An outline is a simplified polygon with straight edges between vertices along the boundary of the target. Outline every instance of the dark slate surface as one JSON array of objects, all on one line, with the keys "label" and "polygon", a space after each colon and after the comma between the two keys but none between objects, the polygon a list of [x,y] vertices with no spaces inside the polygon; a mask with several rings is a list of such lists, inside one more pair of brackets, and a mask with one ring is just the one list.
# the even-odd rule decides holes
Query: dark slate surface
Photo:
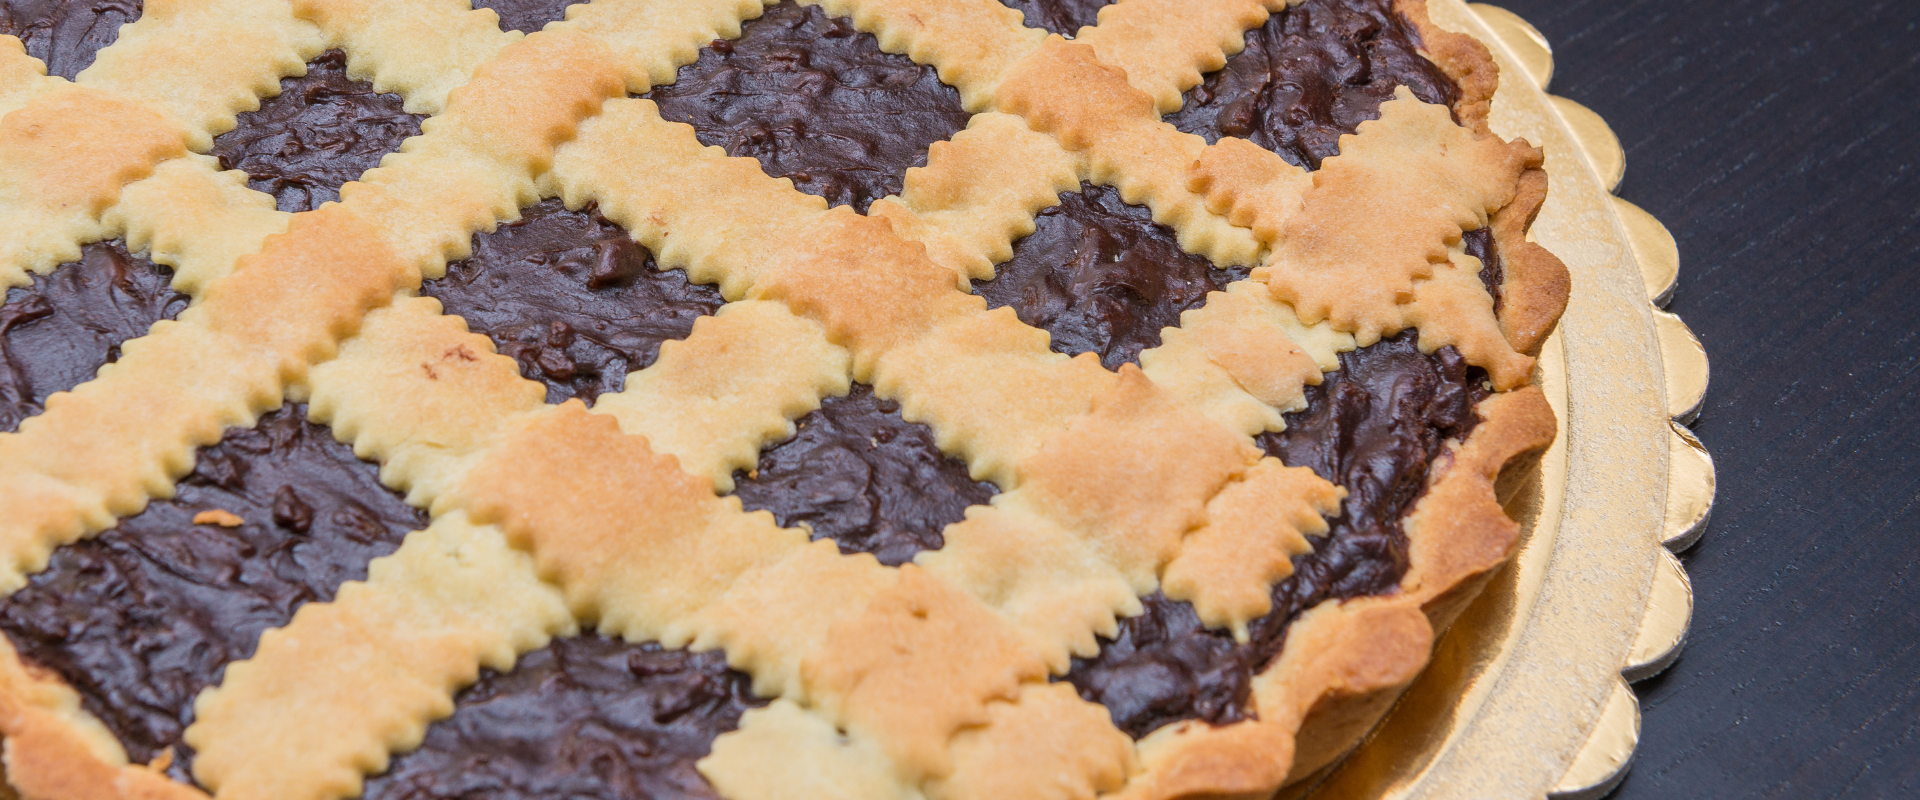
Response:
[{"label": "dark slate surface", "polygon": [[1920,2],[1701,2],[1697,0],[1499,0],[1542,30],[1557,52],[1553,91],[1593,108],[1619,131],[1629,166],[1620,194],[1661,218],[1676,235],[1682,255],[1681,285],[1671,306],[1707,344],[1714,378],[1696,430],[1716,459],[1720,487],[1714,519],[1702,543],[1683,557],[1697,595],[1691,639],[1671,671],[1637,686],[1645,714],[1636,764],[1614,798],[1920,798],[1920,431],[1920,68]]}]

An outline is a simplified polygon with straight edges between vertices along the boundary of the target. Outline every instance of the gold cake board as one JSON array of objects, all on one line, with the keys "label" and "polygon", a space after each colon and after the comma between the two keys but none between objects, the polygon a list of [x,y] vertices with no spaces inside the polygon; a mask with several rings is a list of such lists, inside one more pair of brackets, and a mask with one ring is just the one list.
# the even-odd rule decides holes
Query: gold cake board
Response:
[{"label": "gold cake board", "polygon": [[1661,310],[1677,277],[1678,255],[1672,236],[1652,216],[1612,194],[1624,171],[1624,155],[1616,137],[1594,112],[1544,91],[1553,66],[1549,46],[1539,33],[1510,11],[1458,0],[1429,0],[1434,22],[1485,41],[1502,69],[1490,124],[1500,136],[1524,138],[1546,149],[1551,186],[1532,236],[1566,262],[1573,276],[1572,299],[1556,333],[1543,347],[1538,377],[1560,419],[1559,435],[1526,484],[1515,488],[1506,505],[1526,531],[1516,556],[1438,644],[1432,663],[1368,740],[1345,760],[1282,795],[1290,800],[1368,798],[1595,798],[1607,793],[1625,774],[1640,732],[1638,704],[1627,682],[1655,675],[1677,656],[1691,615],[1691,586],[1674,554],[1696,540],[1710,511],[1714,481],[1711,460],[1682,423],[1691,421],[1704,395],[1708,371],[1704,350],[1679,319]]}]

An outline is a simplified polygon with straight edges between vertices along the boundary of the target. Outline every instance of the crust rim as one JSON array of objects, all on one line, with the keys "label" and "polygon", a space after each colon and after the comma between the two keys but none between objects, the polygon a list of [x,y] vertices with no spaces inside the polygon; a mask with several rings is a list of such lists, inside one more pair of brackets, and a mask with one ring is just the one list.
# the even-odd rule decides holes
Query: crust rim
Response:
[{"label": "crust rim", "polygon": [[[1556,435],[1557,418],[1536,384],[1488,397],[1476,410],[1482,420],[1467,440],[1436,456],[1428,489],[1403,517],[1412,550],[1411,564],[1395,593],[1322,604],[1306,611],[1290,628],[1286,650],[1254,679],[1258,719],[1216,728],[1189,721],[1167,726],[1141,741],[1142,759],[1152,780],[1126,795],[1154,800],[1230,796],[1263,797],[1316,773],[1358,745],[1426,666],[1436,640],[1513,554],[1520,528],[1500,507],[1493,487],[1507,468],[1528,469]],[[1489,225],[1505,270],[1500,288],[1505,301],[1497,315],[1503,334],[1518,352],[1536,357],[1567,306],[1572,281],[1563,261],[1527,237],[1547,194],[1548,176],[1537,157],[1519,177],[1512,202],[1492,215]],[[1456,112],[1462,125],[1489,136],[1488,118],[1500,71],[1484,44],[1470,35],[1442,29],[1429,19],[1426,0],[1394,0],[1392,8],[1416,28],[1426,55],[1461,87]],[[1420,531],[1419,520],[1438,520],[1437,530]],[[1294,646],[1322,639],[1327,649]]]}]

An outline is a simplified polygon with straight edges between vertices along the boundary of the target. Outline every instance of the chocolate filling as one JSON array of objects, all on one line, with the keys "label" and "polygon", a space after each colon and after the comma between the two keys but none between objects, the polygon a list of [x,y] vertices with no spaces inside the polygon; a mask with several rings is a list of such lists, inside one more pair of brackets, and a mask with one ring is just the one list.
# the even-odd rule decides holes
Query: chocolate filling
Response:
[{"label": "chocolate filling", "polygon": [[47,275],[33,277],[32,285],[10,289],[0,310],[0,431],[15,431],[23,420],[40,412],[49,395],[70,389],[93,377],[102,365],[119,360],[121,343],[145,334],[157,320],[174,318],[189,305],[190,298],[171,289],[172,270],[128,253],[122,241],[85,244],[80,261],[62,265]]},{"label": "chocolate filling", "polygon": [[1480,228],[1464,233],[1462,238],[1465,252],[1481,260],[1483,265],[1478,275],[1483,285],[1493,299],[1493,309],[1496,314],[1503,308],[1502,284],[1504,280],[1504,268],[1498,252],[1491,228]]},{"label": "chocolate filling", "polygon": [[96,53],[116,40],[121,25],[133,22],[142,15],[143,0],[0,0],[0,34],[11,35],[21,39],[29,55],[47,63],[48,74],[73,80],[79,72],[92,64]]},{"label": "chocolate filling", "polygon": [[517,360],[525,377],[546,383],[549,403],[574,397],[592,404],[601,393],[620,391],[627,374],[653,363],[662,340],[686,338],[696,318],[713,313],[724,301],[715,287],[689,283],[682,270],[658,271],[650,253],[591,205],[577,212],[567,210],[560,200],[547,200],[522,210],[521,220],[473,237],[472,257],[450,264],[445,278],[427,282],[420,292],[439,299],[447,312],[463,316],[472,329],[489,335],[501,352]]},{"label": "chocolate filling", "polygon": [[249,186],[275,197],[278,209],[288,212],[307,211],[339,198],[339,187],[378,165],[384,155],[397,151],[404,140],[419,133],[423,116],[407,113],[399,95],[375,92],[369,83],[348,78],[346,58],[340,50],[330,50],[309,61],[305,76],[283,78],[279,95],[263,100],[259,109],[239,114],[234,129],[216,138],[212,151],[223,169],[241,169],[249,175]]},{"label": "chocolate filling", "polygon": [[1050,332],[1054,351],[1069,354],[1096,352],[1107,369],[1138,360],[1139,352],[1159,345],[1162,328],[1179,325],[1179,313],[1202,304],[1206,294],[1245,276],[1244,272],[1215,269],[1205,258],[1183,252],[1172,229],[1155,222],[1146,207],[1126,204],[1113,188],[1083,182],[1080,192],[1062,193],[1058,204],[1039,213],[1035,231],[1015,244],[1012,258],[997,267],[995,279],[976,283],[974,289],[992,307],[1011,306],[1022,321]]},{"label": "chocolate filling", "polygon": [[694,762],[707,755],[716,736],[735,729],[744,710],[764,704],[749,694],[749,678],[728,668],[720,652],[695,654],[591,636],[557,639],[547,648],[523,655],[510,673],[488,672],[457,697],[454,715],[430,727],[420,749],[397,757],[388,773],[367,780],[366,800],[547,800],[554,797],[572,800],[718,800],[718,795],[694,769]]},{"label": "chocolate filling", "polygon": [[1378,107],[1404,84],[1422,101],[1450,105],[1458,98],[1458,87],[1437,67],[1418,53],[1419,42],[1414,28],[1391,9],[1387,0],[1309,0],[1273,14],[1263,26],[1245,33],[1246,48],[1188,92],[1182,109],[1164,119],[1180,130],[1202,136],[1211,143],[1223,136],[1246,138],[1297,165],[1316,170],[1323,159],[1338,153],[1338,136],[1354,132],[1361,121],[1378,118]]},{"label": "chocolate filling", "polygon": [[[304,421],[304,406],[290,405],[262,416],[252,429],[230,429],[220,443],[200,450],[193,472],[181,480],[174,499],[152,501],[145,510],[97,536],[57,549],[48,567],[0,605],[0,626],[24,659],[56,673],[79,692],[84,707],[108,726],[135,761],[146,762],[173,747],[172,776],[187,781],[189,753],[179,737],[191,718],[191,703],[202,688],[218,683],[227,663],[250,657],[263,630],[285,625],[300,604],[330,600],[341,582],[364,578],[369,560],[393,552],[407,531],[426,526],[427,516],[378,483],[376,466],[359,460],[323,427]],[[215,510],[231,513],[244,522],[236,527],[194,521],[196,515]]]},{"label": "chocolate filling", "polygon": [[1418,352],[1416,332],[1409,331],[1341,356],[1341,367],[1307,390],[1307,409],[1286,416],[1287,430],[1258,437],[1263,450],[1292,466],[1306,466],[1350,492],[1326,536],[1312,539],[1313,552],[1293,558],[1294,574],[1272,587],[1273,611],[1249,624],[1250,643],[1238,645],[1227,632],[1204,629],[1189,603],[1172,601],[1157,592],[1144,599],[1146,613],[1122,621],[1118,635],[1092,659],[1076,659],[1066,677],[1087,700],[1107,705],[1116,724],[1137,739],[1169,723],[1191,718],[1222,725],[1248,717],[1251,679],[1282,651],[1290,623],[1319,602],[1394,592],[1408,565],[1408,543],[1401,519],[1425,489],[1431,463],[1449,439],[1464,439],[1478,422],[1473,406],[1491,393],[1480,370],[1469,366],[1451,346],[1429,355]]},{"label": "chocolate filling", "polygon": [[518,31],[530,34],[543,29],[546,24],[562,19],[566,8],[581,0],[473,0],[472,7],[492,9],[498,14],[502,31]]},{"label": "chocolate filling", "polygon": [[857,31],[851,21],[787,0],[744,25],[739,39],[713,41],[696,62],[681,69],[675,82],[648,92],[666,120],[691,124],[702,143],[723,147],[730,156],[757,158],[770,176],[791,178],[796,188],[864,213],[873,200],[899,192],[906,169],[924,164],[928,148],[964,128],[970,116],[961,106],[958,92],[940,82],[934,70],[880,49],[874,36]]},{"label": "chocolate filling", "polygon": [[1114,0],[1000,0],[1006,6],[1021,11],[1026,25],[1030,27],[1044,29],[1071,39],[1081,27],[1096,25],[1098,11]]},{"label": "chocolate filling", "polygon": [[735,472],[736,494],[748,510],[770,510],[782,526],[808,525],[814,538],[833,538],[844,553],[869,552],[891,567],[906,563],[918,552],[943,547],[942,528],[961,519],[967,506],[985,504],[998,490],[992,483],[972,481],[965,464],[940,452],[927,425],[904,421],[895,402],[876,397],[869,386],[856,383],[848,396],[825,398],[821,407],[798,420],[794,437],[763,449],[754,473]]}]

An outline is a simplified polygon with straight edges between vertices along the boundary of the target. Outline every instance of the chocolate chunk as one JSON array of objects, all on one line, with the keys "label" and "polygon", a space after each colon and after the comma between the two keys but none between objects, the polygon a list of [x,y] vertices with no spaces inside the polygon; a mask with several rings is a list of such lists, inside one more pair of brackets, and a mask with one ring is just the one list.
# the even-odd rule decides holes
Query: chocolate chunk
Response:
[{"label": "chocolate chunk", "polygon": [[1479,275],[1481,282],[1493,299],[1493,308],[1496,314],[1503,308],[1502,286],[1504,279],[1504,269],[1491,228],[1480,228],[1464,233],[1462,238],[1465,252],[1481,260],[1483,265]]},{"label": "chocolate chunk", "polygon": [[1202,304],[1207,292],[1221,289],[1246,274],[1215,269],[1207,259],[1182,251],[1173,230],[1154,222],[1147,207],[1125,204],[1113,188],[1082,182],[1081,191],[1060,194],[1060,203],[1039,213],[1035,232],[1015,243],[1013,258],[997,267],[995,279],[976,283],[974,289],[992,307],[1011,306],[1022,321],[1051,332],[1053,350],[1068,354],[1095,352],[1111,370],[1123,363],[1137,363],[1140,351],[1160,345],[1161,329],[1179,325],[1179,313]]},{"label": "chocolate chunk", "polygon": [[[0,603],[0,626],[24,659],[55,672],[79,692],[84,707],[108,726],[135,761],[146,762],[172,747],[176,756],[169,774],[187,781],[191,754],[181,740],[199,690],[218,683],[227,663],[252,656],[261,632],[285,625],[302,603],[330,600],[343,581],[364,579],[369,560],[395,551],[406,532],[426,526],[429,518],[378,483],[376,466],[359,460],[323,427],[305,422],[303,406],[289,405],[263,416],[252,429],[230,429],[221,442],[200,451],[195,471],[180,481],[175,498],[155,501],[100,535],[57,549],[46,570],[32,577],[27,586]],[[219,522],[235,517],[242,523],[229,528]]]},{"label": "chocolate chunk", "polygon": [[212,152],[223,169],[240,169],[249,174],[249,186],[275,197],[278,209],[289,212],[307,211],[339,198],[339,187],[378,165],[384,155],[397,151],[404,140],[419,133],[424,116],[406,113],[399,95],[375,92],[369,83],[348,78],[346,59],[341,50],[329,50],[308,62],[306,76],[282,78],[280,95],[262,101],[260,109],[239,114],[235,129],[216,138]]},{"label": "chocolate chunk", "polygon": [[143,0],[0,0],[0,34],[15,36],[22,40],[28,54],[47,63],[48,74],[72,80],[94,61],[97,52],[116,41],[120,26],[136,21],[143,12]]},{"label": "chocolate chunk", "polygon": [[736,494],[748,510],[770,510],[782,526],[808,525],[814,538],[833,538],[844,553],[867,552],[891,567],[906,563],[918,552],[943,547],[942,528],[961,519],[967,506],[985,504],[998,490],[992,483],[972,481],[965,464],[940,452],[926,425],[904,421],[896,403],[876,397],[869,386],[856,383],[848,396],[825,398],[821,408],[797,420],[795,437],[763,449],[754,473],[735,472]]},{"label": "chocolate chunk", "polygon": [[489,335],[500,352],[516,359],[526,377],[546,383],[548,402],[557,403],[574,396],[590,404],[602,393],[620,391],[627,374],[653,363],[661,341],[686,338],[697,318],[713,313],[724,301],[715,287],[688,283],[683,270],[657,271],[650,253],[590,205],[578,212],[567,210],[560,200],[547,200],[522,210],[521,220],[473,237],[472,257],[450,264],[445,278],[427,282],[421,292],[441,300],[447,312],[462,316],[473,330]]},{"label": "chocolate chunk", "polygon": [[63,264],[47,275],[33,277],[32,285],[9,290],[0,312],[0,431],[16,431],[21,421],[40,412],[49,395],[72,388],[92,378],[103,365],[118,360],[121,343],[145,334],[157,320],[174,318],[189,305],[190,297],[171,290],[172,270],[129,254],[121,241],[85,244],[80,261]]},{"label": "chocolate chunk", "polygon": [[1097,24],[1097,15],[1100,9],[1110,4],[1113,0],[1000,0],[1007,6],[1022,12],[1024,22],[1028,27],[1039,28],[1071,38],[1083,27]]},{"label": "chocolate chunk", "polygon": [[663,650],[656,644],[635,644],[594,636],[557,639],[547,648],[525,654],[510,673],[488,672],[457,697],[454,715],[431,726],[419,750],[396,757],[389,772],[367,780],[366,800],[440,800],[447,797],[480,800],[638,800],[718,800],[718,795],[694,769],[718,735],[735,729],[746,709],[764,704],[750,695],[748,676],[728,669],[722,654]]},{"label": "chocolate chunk", "polygon": [[273,521],[279,526],[298,534],[305,534],[311,526],[313,511],[299,496],[292,485],[283,486],[275,493],[271,508]]},{"label": "chocolate chunk", "polygon": [[562,19],[566,8],[581,0],[476,0],[471,4],[475,8],[486,8],[494,10],[499,17],[501,30],[506,31],[518,31],[531,34],[540,30],[548,23]]},{"label": "chocolate chunk", "polygon": [[1403,84],[1424,102],[1452,105],[1459,90],[1441,70],[1418,53],[1419,42],[1412,26],[1392,10],[1388,0],[1308,0],[1273,14],[1265,25],[1246,33],[1246,48],[1186,94],[1184,108],[1164,119],[1180,130],[1204,137],[1210,144],[1223,136],[1246,138],[1299,166],[1317,169],[1322,160],[1338,153],[1338,136],[1355,132],[1360,122],[1377,118],[1379,106]]},{"label": "chocolate chunk", "polygon": [[1222,725],[1247,718],[1251,679],[1281,652],[1291,622],[1318,602],[1392,593],[1408,567],[1408,545],[1402,518],[1425,489],[1431,463],[1449,439],[1465,439],[1477,422],[1473,405],[1490,394],[1484,375],[1447,346],[1430,355],[1419,353],[1416,332],[1409,331],[1341,356],[1341,367],[1307,390],[1307,409],[1286,416],[1287,430],[1258,437],[1263,450],[1291,466],[1306,466],[1350,492],[1326,536],[1310,539],[1315,550],[1293,559],[1294,574],[1272,587],[1273,611],[1249,624],[1250,643],[1239,645],[1225,632],[1204,629],[1188,603],[1172,601],[1157,592],[1144,599],[1145,614],[1122,621],[1117,637],[1092,659],[1076,659],[1067,677],[1086,699],[1107,705],[1117,725],[1137,739],[1169,723],[1191,718]]},{"label": "chocolate chunk", "polygon": [[864,213],[873,200],[900,192],[906,169],[924,164],[928,148],[964,128],[970,116],[961,106],[957,91],[941,83],[933,69],[881,50],[874,36],[857,31],[851,21],[787,0],[744,25],[739,39],[714,42],[669,85],[655,88],[645,96],[657,102],[663,119],[691,124],[702,143],[723,147],[730,156],[757,158],[770,176],[791,178],[796,188]]}]

